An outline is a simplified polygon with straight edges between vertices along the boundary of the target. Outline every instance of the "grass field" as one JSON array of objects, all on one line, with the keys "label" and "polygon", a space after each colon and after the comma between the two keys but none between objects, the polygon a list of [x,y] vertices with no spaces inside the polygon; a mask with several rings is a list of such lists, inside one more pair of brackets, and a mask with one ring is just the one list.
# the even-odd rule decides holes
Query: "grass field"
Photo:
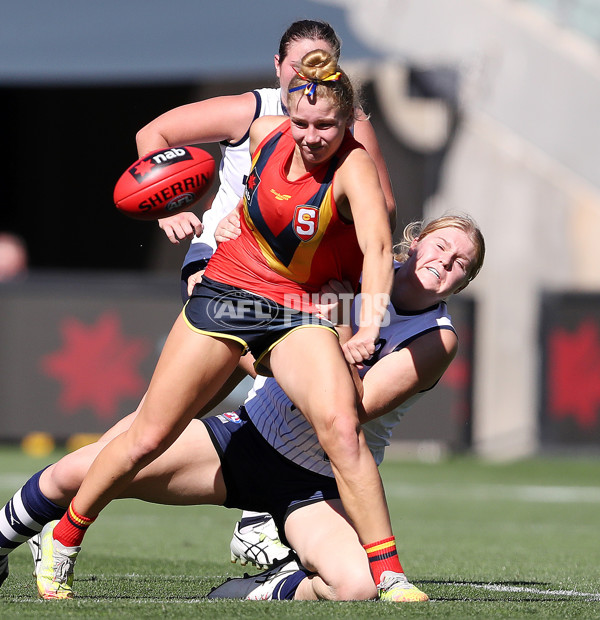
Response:
[{"label": "grass field", "polygon": [[[431,602],[401,606],[376,602],[340,603],[209,601],[203,597],[228,576],[239,576],[246,570],[229,562],[228,544],[238,512],[214,507],[163,507],[128,500],[112,503],[90,531],[76,567],[75,601],[37,601],[31,573],[31,558],[26,544],[10,555],[11,575],[0,590],[0,618],[272,618],[432,618],[456,619],[479,618],[600,618],[600,459],[539,459],[504,465],[484,464],[470,458],[454,458],[438,464],[388,461],[382,469],[401,558],[408,577],[429,594]],[[0,449],[0,501],[3,505],[21,483],[46,462],[24,456],[17,449]]]}]

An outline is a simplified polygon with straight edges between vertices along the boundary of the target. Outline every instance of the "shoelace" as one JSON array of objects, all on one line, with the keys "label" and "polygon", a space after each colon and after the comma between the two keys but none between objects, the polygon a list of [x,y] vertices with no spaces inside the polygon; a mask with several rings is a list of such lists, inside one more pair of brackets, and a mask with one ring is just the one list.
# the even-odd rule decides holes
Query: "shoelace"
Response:
[{"label": "shoelace", "polygon": [[283,548],[286,546],[278,539],[276,539],[271,537],[266,534],[261,533],[259,536],[259,543],[261,543],[268,539],[272,545]]},{"label": "shoelace", "polygon": [[379,583],[378,590],[388,590],[394,587],[398,587],[401,589],[409,589],[413,587],[406,577],[403,573],[397,573],[393,575],[386,575],[383,581]]},{"label": "shoelace", "polygon": [[60,558],[60,556],[55,563],[54,568],[54,581],[60,583],[66,583],[67,579],[73,568],[74,562],[71,558],[65,557]]}]

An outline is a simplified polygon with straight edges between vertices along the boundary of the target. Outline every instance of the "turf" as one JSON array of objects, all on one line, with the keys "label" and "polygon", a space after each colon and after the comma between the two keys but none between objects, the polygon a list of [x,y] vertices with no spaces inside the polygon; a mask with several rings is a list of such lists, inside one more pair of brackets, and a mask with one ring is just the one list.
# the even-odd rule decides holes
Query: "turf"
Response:
[{"label": "turf", "polygon": [[[37,601],[28,548],[24,545],[10,556],[11,575],[0,590],[0,618],[9,618],[275,618],[434,618],[455,619],[478,618],[600,618],[600,459],[537,459],[502,465],[485,464],[463,456],[435,464],[389,460],[382,469],[402,561],[409,578],[428,593],[432,601],[422,604],[398,605],[375,602],[340,603],[209,601],[203,597],[228,576],[240,576],[246,569],[228,562],[228,544],[238,512],[215,507],[164,507],[129,500],[112,503],[89,532],[76,568],[75,601]],[[15,449],[3,448],[0,452],[0,500],[3,504],[19,485],[46,462],[28,458]]]}]

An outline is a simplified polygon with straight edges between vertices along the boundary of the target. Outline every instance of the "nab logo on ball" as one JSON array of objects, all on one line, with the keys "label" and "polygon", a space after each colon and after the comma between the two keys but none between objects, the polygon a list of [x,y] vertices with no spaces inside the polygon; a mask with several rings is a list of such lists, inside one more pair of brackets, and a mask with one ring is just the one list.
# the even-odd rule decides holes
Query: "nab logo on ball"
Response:
[{"label": "nab logo on ball", "polygon": [[168,216],[191,207],[204,196],[214,181],[216,165],[212,155],[197,147],[188,146],[184,147],[173,147],[152,152],[136,161],[121,176],[114,188],[114,202],[116,207],[126,215],[135,219],[152,220]]},{"label": "nab logo on ball", "polygon": [[153,173],[159,169],[166,166],[170,166],[179,162],[193,159],[191,154],[186,148],[178,147],[151,154],[141,159],[133,166],[128,171],[138,183],[143,183]]}]

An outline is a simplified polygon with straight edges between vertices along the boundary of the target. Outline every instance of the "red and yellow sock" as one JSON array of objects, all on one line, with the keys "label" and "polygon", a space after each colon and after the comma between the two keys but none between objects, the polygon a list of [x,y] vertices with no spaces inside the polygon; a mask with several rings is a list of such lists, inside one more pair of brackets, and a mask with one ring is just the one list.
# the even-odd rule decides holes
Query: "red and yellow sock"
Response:
[{"label": "red and yellow sock", "polygon": [[400,573],[404,572],[399,560],[395,543],[395,536],[368,544],[363,545],[368,557],[371,571],[376,585],[380,583],[381,575],[384,571],[391,571]]},{"label": "red and yellow sock", "polygon": [[73,507],[72,501],[68,509],[54,529],[53,534],[54,539],[58,541],[66,547],[71,547],[80,546],[84,536],[89,526],[95,521],[96,517],[92,518],[86,517],[77,513]]}]

